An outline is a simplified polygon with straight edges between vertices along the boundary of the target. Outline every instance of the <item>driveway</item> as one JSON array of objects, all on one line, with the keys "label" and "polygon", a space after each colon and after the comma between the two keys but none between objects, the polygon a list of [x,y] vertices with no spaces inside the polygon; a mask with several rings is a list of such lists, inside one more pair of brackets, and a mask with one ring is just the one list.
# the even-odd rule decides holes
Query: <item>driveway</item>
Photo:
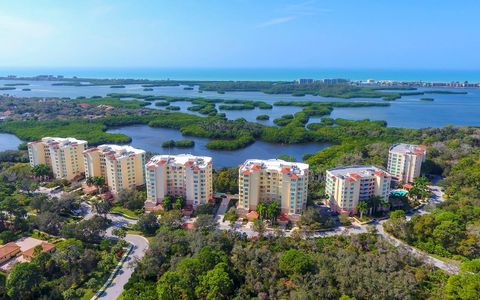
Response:
[{"label": "driveway", "polygon": [[[134,248],[111,283],[100,297],[98,298],[112,300],[117,299],[121,294],[125,285],[128,281],[135,269],[135,264],[131,263],[139,260],[143,258],[149,245],[148,240],[142,236],[133,234],[126,234],[125,240],[133,245]],[[106,236],[110,238],[115,238],[112,234],[112,229],[123,227],[123,226],[135,224],[137,221],[114,214],[108,214],[107,218],[111,220],[112,224],[106,231]],[[85,219],[90,219],[95,215],[92,211],[92,209],[90,205],[86,203],[81,203],[81,207],[85,214]]]},{"label": "driveway", "polygon": [[105,291],[98,299],[109,299],[113,300],[118,298],[122,293],[125,285],[133,273],[135,269],[135,263],[130,263],[142,259],[149,245],[148,240],[141,236],[132,234],[127,234],[125,240],[129,242],[134,245],[134,248],[131,254],[130,254],[120,270],[117,274],[112,282]]}]

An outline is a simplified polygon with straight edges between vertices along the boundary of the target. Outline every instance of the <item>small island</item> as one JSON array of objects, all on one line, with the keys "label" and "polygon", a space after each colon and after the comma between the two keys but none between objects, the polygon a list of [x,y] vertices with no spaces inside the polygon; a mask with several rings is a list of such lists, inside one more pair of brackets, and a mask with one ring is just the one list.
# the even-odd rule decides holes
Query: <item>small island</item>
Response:
[{"label": "small island", "polygon": [[180,107],[178,106],[166,106],[165,109],[173,111],[179,111],[180,109]]},{"label": "small island", "polygon": [[28,83],[7,83],[3,85],[6,86],[13,87],[16,86],[27,86],[31,84]]},{"label": "small island", "polygon": [[144,88],[143,91],[153,91],[153,88]]},{"label": "small island", "polygon": [[183,88],[185,90],[192,90],[195,88],[188,86]]},{"label": "small island", "polygon": [[263,121],[268,120],[271,118],[267,115],[258,115],[256,118],[256,120],[260,120]]},{"label": "small island", "polygon": [[169,106],[170,103],[165,101],[157,101],[159,102],[155,102],[155,106],[159,107],[164,106]]},{"label": "small island", "polygon": [[14,90],[17,88],[8,86],[6,87],[0,87],[0,90]]},{"label": "small island", "polygon": [[29,88],[26,88],[22,89],[22,91],[31,91],[31,89]]},{"label": "small island", "polygon": [[434,101],[434,98],[430,98],[426,97],[425,98],[421,98],[418,100],[425,101]]},{"label": "small island", "polygon": [[180,148],[190,148],[194,147],[195,144],[193,140],[180,140],[176,141],[172,140],[168,140],[170,141],[163,142],[162,145],[163,148],[171,148],[175,147]]},{"label": "small island", "polygon": [[111,88],[125,88],[125,85],[113,85],[111,86],[109,87]]}]

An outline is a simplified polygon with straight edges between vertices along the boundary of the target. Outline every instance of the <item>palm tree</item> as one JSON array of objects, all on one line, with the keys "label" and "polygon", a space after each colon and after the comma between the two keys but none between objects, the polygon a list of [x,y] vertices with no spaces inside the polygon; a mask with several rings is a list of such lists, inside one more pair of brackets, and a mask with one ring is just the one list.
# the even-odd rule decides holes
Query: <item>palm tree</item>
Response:
[{"label": "palm tree", "polygon": [[272,224],[275,223],[276,218],[279,214],[281,210],[280,211],[280,206],[278,202],[276,201],[271,201],[268,205],[266,213]]},{"label": "palm tree", "polygon": [[256,209],[258,214],[259,214],[259,218],[262,219],[265,217],[267,211],[267,207],[265,203],[261,202],[260,204],[259,202]]},{"label": "palm tree", "polygon": [[98,192],[102,192],[103,186],[105,185],[105,181],[104,177],[100,176],[96,176],[92,177],[88,177],[86,180],[86,184],[89,186],[94,186],[100,191]]},{"label": "palm tree", "polygon": [[364,218],[363,217],[363,214],[367,212],[368,208],[368,206],[367,202],[363,201],[360,201],[357,206],[357,209],[360,214],[360,219]]},{"label": "palm tree", "polygon": [[382,204],[384,200],[382,197],[376,195],[374,196],[373,196],[368,199],[368,203],[369,205],[372,209],[371,214],[376,213],[378,208],[378,206]]}]

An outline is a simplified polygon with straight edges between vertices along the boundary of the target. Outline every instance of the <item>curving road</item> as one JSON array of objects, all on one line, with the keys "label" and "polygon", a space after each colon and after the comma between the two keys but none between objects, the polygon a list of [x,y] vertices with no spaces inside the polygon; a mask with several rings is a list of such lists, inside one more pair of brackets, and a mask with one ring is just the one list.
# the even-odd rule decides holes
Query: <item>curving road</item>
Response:
[{"label": "curving road", "polygon": [[[142,236],[133,234],[127,234],[125,238],[126,241],[133,245],[133,250],[129,255],[110,285],[106,289],[103,294],[98,297],[100,299],[113,300],[118,298],[121,294],[125,285],[128,281],[135,269],[135,263],[131,263],[143,258],[149,245],[148,240]],[[128,225],[136,224],[136,220],[128,219],[119,215],[113,214],[108,214],[107,216],[112,222],[112,226],[107,229],[106,236],[110,238],[115,238],[112,234],[112,230],[115,228],[119,228]],[[85,219],[90,219],[95,215],[92,211],[91,206],[86,203],[82,203],[81,206],[85,214]]]}]

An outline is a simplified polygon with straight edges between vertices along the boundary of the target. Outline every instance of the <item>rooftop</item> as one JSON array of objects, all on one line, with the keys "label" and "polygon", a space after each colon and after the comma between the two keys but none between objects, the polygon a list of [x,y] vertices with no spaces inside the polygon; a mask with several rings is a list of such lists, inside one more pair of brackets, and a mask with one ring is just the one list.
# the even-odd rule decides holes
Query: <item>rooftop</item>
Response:
[{"label": "rooftop", "polygon": [[406,144],[402,143],[400,144],[396,144],[391,146],[389,150],[390,152],[400,154],[414,154],[418,155],[421,154],[425,154],[427,146],[423,145]]},{"label": "rooftop", "polygon": [[119,159],[133,155],[144,154],[145,152],[144,150],[138,149],[131,146],[125,145],[104,144],[87,150],[83,153],[93,152],[94,151],[99,151],[106,155],[107,155],[112,159]]},{"label": "rooftop", "polygon": [[204,168],[208,166],[208,165],[212,163],[212,158],[205,156],[196,156],[189,154],[181,154],[177,155],[159,155],[153,156],[150,160],[146,165],[147,168],[150,167],[152,168],[158,165],[162,165],[164,164],[172,166],[185,166],[194,168],[196,167],[200,168]]},{"label": "rooftop", "polygon": [[291,162],[287,162],[283,160],[277,159],[262,160],[256,159],[250,159],[244,162],[240,167],[240,172],[247,174],[251,173],[255,171],[264,170],[269,170],[279,172],[283,174],[300,175],[305,175],[305,172],[309,170],[309,165],[304,163]]},{"label": "rooftop", "polygon": [[[58,137],[45,137],[40,140],[50,146],[55,146],[65,148],[65,147],[74,146],[82,144],[87,144],[87,141],[83,140],[81,140],[71,137],[64,138]],[[36,143],[40,142],[40,141],[36,141],[31,143]]]},{"label": "rooftop", "polygon": [[390,177],[391,175],[379,168],[374,166],[361,166],[356,165],[352,166],[346,166],[329,169],[326,171],[337,177],[343,179],[350,181],[355,181],[362,178],[368,178],[374,176]]},{"label": "rooftop", "polygon": [[20,252],[20,247],[16,244],[14,242],[10,242],[6,244],[1,246],[0,247],[0,259],[7,256],[17,253],[19,250]]}]

